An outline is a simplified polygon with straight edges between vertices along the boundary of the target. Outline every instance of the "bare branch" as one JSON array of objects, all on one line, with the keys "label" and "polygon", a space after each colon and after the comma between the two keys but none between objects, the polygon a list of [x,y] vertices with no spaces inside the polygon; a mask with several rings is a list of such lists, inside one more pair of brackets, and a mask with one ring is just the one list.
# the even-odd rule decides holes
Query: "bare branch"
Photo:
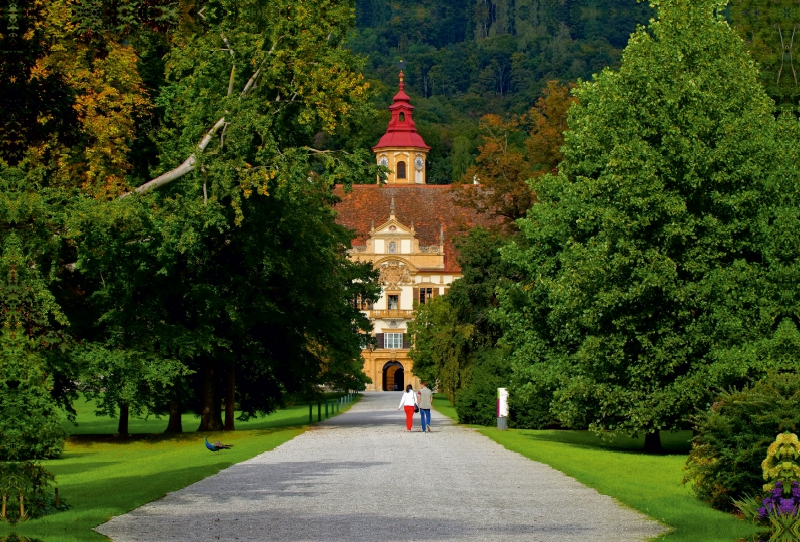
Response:
[{"label": "bare branch", "polygon": [[223,127],[220,136],[220,149],[222,149],[224,145],[224,140],[225,134],[227,127],[230,123],[226,122]]},{"label": "bare branch", "polygon": [[221,34],[221,37],[227,48],[232,58],[235,58],[235,54],[233,49],[229,42],[225,36]]},{"label": "bare branch", "polygon": [[227,96],[231,96],[233,92],[234,81],[235,77],[235,65],[233,65],[231,70],[228,87]]},{"label": "bare branch", "polygon": [[251,89],[254,85],[257,78],[260,74],[261,70],[260,66],[251,77],[248,81],[241,93],[242,96],[246,96]]},{"label": "bare branch", "polygon": [[[246,96],[255,86],[256,81],[261,72],[262,68],[266,62],[266,57],[260,64],[258,68],[248,81],[243,90],[242,91],[241,96]],[[274,51],[276,47],[279,40],[278,38],[273,44],[270,50],[268,51],[266,56],[269,57]]]},{"label": "bare branch", "polygon": [[[224,142],[224,128],[227,124],[222,116],[206,134],[198,145],[196,150],[181,164],[177,167],[149,181],[130,192],[124,194],[119,198],[123,198],[133,193],[143,194],[170,183],[195,169],[196,159],[196,154],[205,150],[218,130],[223,127],[220,142],[221,146]],[[241,97],[246,96],[255,86],[256,81],[267,59],[265,58],[250,78],[241,93]],[[234,65],[231,72],[228,89],[228,95],[231,95],[234,81]],[[222,34],[221,36],[233,58],[234,52],[227,39]],[[279,37],[268,52],[267,57],[273,53],[280,39]]]},{"label": "bare branch", "polygon": [[[181,177],[195,169],[196,159],[196,152],[202,152],[206,149],[215,134],[225,123],[225,118],[222,116],[203,138],[197,148],[197,151],[189,156],[182,164],[175,168],[136,188],[133,192],[142,194],[158,188],[167,184]],[[131,192],[121,195],[121,199],[131,194]]]}]

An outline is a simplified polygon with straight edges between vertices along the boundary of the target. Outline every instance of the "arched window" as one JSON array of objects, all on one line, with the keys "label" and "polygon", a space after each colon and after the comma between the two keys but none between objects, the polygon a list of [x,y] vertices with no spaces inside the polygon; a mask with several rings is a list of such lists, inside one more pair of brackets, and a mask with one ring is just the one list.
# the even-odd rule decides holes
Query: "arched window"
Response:
[{"label": "arched window", "polygon": [[399,112],[399,120],[400,122],[404,122],[405,120],[405,115],[402,111],[400,114]]},{"label": "arched window", "polygon": [[404,161],[401,161],[397,162],[397,178],[400,179],[405,179],[406,177],[406,164]]}]

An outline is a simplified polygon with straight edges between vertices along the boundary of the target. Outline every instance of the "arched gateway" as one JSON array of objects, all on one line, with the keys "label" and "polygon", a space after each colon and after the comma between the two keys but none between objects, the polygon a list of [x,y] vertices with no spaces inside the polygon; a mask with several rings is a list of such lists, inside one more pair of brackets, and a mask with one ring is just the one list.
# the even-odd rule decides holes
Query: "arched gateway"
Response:
[{"label": "arched gateway", "polygon": [[383,391],[403,390],[405,377],[403,365],[396,361],[390,361],[385,364],[383,368],[383,385],[382,387]]}]

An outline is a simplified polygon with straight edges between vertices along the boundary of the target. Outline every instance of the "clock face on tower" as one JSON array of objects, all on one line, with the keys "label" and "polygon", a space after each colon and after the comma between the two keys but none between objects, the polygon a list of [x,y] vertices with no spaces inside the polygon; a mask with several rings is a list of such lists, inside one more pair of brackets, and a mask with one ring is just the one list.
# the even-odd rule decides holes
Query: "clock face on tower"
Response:
[{"label": "clock face on tower", "polygon": [[414,162],[415,164],[416,170],[420,171],[423,169],[424,163],[423,159],[421,157],[417,157]]},{"label": "clock face on tower", "polygon": [[387,157],[384,156],[379,159],[379,165],[384,167],[388,167],[388,161]]}]

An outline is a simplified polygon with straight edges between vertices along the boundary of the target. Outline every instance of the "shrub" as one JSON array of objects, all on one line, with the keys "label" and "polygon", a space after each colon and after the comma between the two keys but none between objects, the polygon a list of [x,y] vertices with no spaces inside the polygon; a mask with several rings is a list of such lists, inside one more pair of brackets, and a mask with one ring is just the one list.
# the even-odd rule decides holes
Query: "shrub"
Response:
[{"label": "shrub", "polygon": [[[457,392],[455,406],[461,423],[475,424],[489,426],[496,425],[497,388],[509,386],[512,374],[510,362],[507,355],[507,351],[501,348],[496,348],[479,351],[465,387]],[[509,406],[509,427],[531,429],[539,429],[558,425],[550,412],[550,404],[553,394],[532,394],[528,397],[519,390],[514,389],[512,384],[510,391]]]},{"label": "shrub", "polygon": [[468,382],[465,387],[457,391],[455,405],[459,421],[466,424],[476,424],[490,426],[496,424],[497,388],[506,387],[511,375],[511,368],[503,350],[499,349],[491,349],[479,351]]},{"label": "shrub", "polygon": [[777,434],[787,431],[796,432],[800,424],[800,376],[793,374],[771,374],[749,388],[722,393],[708,411],[696,417],[696,433],[685,469],[684,483],[691,482],[696,495],[718,509],[728,511],[733,509],[733,499],[743,499],[756,488],[763,484],[761,464]]}]

